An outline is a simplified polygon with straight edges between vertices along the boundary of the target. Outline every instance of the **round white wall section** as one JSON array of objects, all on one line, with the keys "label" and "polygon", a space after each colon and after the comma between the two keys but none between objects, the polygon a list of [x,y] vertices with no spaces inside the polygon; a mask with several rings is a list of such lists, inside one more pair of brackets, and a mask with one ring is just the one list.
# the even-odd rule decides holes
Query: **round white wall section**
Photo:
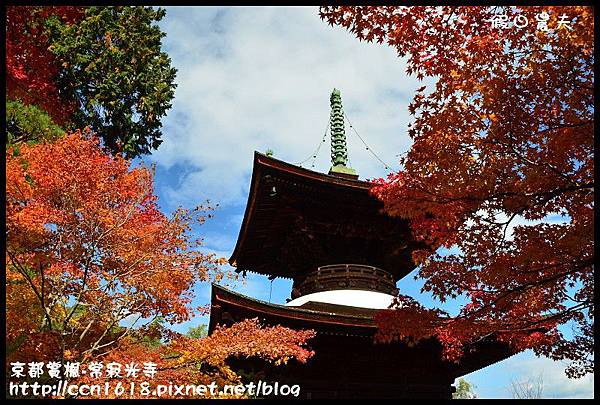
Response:
[{"label": "round white wall section", "polygon": [[311,293],[297,298],[288,302],[285,306],[300,306],[310,301],[349,306],[376,309],[384,309],[389,307],[393,300],[394,296],[380,292],[361,290],[349,290],[334,290]]}]

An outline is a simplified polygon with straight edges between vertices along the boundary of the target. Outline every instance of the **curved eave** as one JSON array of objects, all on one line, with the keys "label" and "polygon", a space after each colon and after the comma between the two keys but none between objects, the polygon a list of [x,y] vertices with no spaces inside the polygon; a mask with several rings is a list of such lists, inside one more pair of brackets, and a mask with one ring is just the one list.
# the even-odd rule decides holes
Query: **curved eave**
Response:
[{"label": "curved eave", "polygon": [[[310,303],[304,307],[293,307],[270,303],[249,297],[213,283],[211,295],[211,312],[209,324],[209,334],[213,332],[222,319],[218,308],[226,308],[233,313],[246,313],[245,319],[257,317],[270,321],[266,324],[279,324],[296,329],[313,329],[319,333],[366,337],[372,339],[377,330],[377,326],[373,318],[380,310],[314,302]],[[446,363],[455,379],[459,377],[494,364],[510,357],[518,352],[507,344],[491,337],[479,341],[471,347],[473,351],[467,351],[458,363]],[[438,341],[435,338],[425,340]]]},{"label": "curved eave", "polygon": [[277,172],[291,174],[300,178],[320,183],[328,187],[337,187],[349,189],[358,189],[367,190],[373,185],[370,182],[339,177],[322,173],[299,167],[294,165],[265,155],[256,151],[255,150],[254,155],[253,169],[249,193],[243,220],[235,247],[229,261],[232,266],[236,267],[236,260],[240,250],[243,246],[247,237],[249,225],[252,221],[256,203],[257,190],[262,177],[263,172],[267,169]]},{"label": "curved eave", "polygon": [[[224,303],[239,308],[250,309],[254,312],[277,317],[331,325],[349,326],[358,327],[366,327],[375,330],[376,326],[373,317],[377,310],[368,308],[351,307],[343,305],[329,304],[323,304],[321,310],[310,309],[294,306],[288,306],[270,303],[240,294],[217,284],[212,283],[212,305]],[[339,312],[340,309],[352,309],[360,312],[353,314]]]}]

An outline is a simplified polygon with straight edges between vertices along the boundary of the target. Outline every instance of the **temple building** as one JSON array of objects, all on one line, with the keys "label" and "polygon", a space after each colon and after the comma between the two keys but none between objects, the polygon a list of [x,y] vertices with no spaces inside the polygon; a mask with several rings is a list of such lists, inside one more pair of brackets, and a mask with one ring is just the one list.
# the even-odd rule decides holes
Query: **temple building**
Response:
[{"label": "temple building", "polygon": [[258,360],[238,359],[232,365],[243,373],[286,384],[299,384],[301,398],[451,398],[455,379],[503,359],[513,354],[508,346],[492,339],[480,342],[457,363],[442,360],[440,343],[433,337],[413,344],[396,342],[387,344],[375,343],[373,338],[377,329],[373,318],[377,311],[388,307],[397,291],[396,283],[416,268],[410,253],[421,246],[413,239],[407,222],[382,212],[383,204],[368,192],[372,184],[358,179],[358,174],[348,166],[348,154],[340,92],[334,89],[330,97],[331,167],[328,174],[305,169],[256,152],[248,200],[238,240],[229,262],[240,273],[252,272],[268,276],[271,280],[278,277],[294,280],[290,297],[285,305],[273,304],[248,297],[214,284],[212,290],[209,334],[220,324],[228,325],[244,319],[258,317],[265,325],[280,325],[296,329],[313,329],[318,333],[309,343],[315,354],[306,364],[292,362],[285,366],[266,365]]}]

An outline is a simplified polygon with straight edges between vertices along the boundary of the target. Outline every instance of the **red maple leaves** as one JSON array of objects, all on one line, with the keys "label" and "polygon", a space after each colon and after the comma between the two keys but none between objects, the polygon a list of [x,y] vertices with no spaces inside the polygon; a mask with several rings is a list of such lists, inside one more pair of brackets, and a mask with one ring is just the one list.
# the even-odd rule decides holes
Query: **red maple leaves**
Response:
[{"label": "red maple leaves", "polygon": [[[429,92],[421,88],[408,108],[415,118],[408,131],[414,143],[402,163],[403,171],[377,181],[372,193],[384,201],[387,212],[410,219],[415,237],[430,244],[431,249],[414,252],[413,258],[420,266],[418,276],[425,279],[424,290],[442,301],[461,296],[467,301],[455,318],[415,304],[381,315],[381,338],[436,335],[444,345],[449,358],[457,359],[465,345],[490,334],[519,348],[532,347],[538,354],[575,361],[567,371],[573,376],[592,371],[593,335],[593,130],[593,12],[590,7],[321,7],[321,18],[347,28],[360,39],[387,43],[408,59],[406,72],[420,78],[430,76],[437,80]],[[502,14],[508,21],[528,19],[528,26],[494,27],[493,20]],[[548,31],[535,22],[541,13],[548,13]],[[574,337],[557,327],[566,324],[575,328]],[[433,252],[441,246],[451,250]],[[559,20],[569,22],[560,28]]]},{"label": "red maple leaves", "polygon": [[66,23],[71,23],[83,17],[83,7],[63,6],[58,7],[40,6],[11,6],[6,8],[6,98],[20,100],[25,104],[35,104],[44,109],[59,125],[63,123],[73,111],[73,107],[68,105],[68,100],[62,99],[56,82],[59,67],[50,49],[45,23],[50,18],[57,18]]}]

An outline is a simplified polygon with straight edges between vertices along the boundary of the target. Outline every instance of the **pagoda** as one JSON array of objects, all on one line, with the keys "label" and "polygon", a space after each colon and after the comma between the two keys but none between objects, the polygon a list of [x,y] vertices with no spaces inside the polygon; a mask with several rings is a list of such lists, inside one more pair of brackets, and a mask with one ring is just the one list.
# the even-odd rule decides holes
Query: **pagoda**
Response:
[{"label": "pagoda", "polygon": [[241,372],[286,384],[299,384],[301,398],[421,398],[450,399],[454,390],[452,385],[456,378],[492,364],[514,354],[508,346],[492,338],[480,341],[456,363],[443,360],[441,344],[433,337],[413,343],[374,343],[377,328],[373,318],[378,310],[388,308],[397,292],[396,283],[416,268],[410,253],[423,246],[413,239],[406,219],[388,216],[383,210],[383,203],[369,193],[372,183],[358,179],[358,174],[349,166],[343,112],[340,92],[334,88],[330,98],[331,167],[328,174],[313,171],[255,152],[249,196],[237,242],[229,262],[240,273],[252,272],[268,276],[272,280],[277,277],[294,280],[290,296],[285,305],[273,304],[242,295],[216,284],[212,286],[209,334],[218,326],[256,317],[265,325],[280,325],[296,329],[314,329],[317,335],[309,342],[316,354],[305,364],[292,362],[285,366],[266,365],[256,359],[236,359],[232,365]]}]

